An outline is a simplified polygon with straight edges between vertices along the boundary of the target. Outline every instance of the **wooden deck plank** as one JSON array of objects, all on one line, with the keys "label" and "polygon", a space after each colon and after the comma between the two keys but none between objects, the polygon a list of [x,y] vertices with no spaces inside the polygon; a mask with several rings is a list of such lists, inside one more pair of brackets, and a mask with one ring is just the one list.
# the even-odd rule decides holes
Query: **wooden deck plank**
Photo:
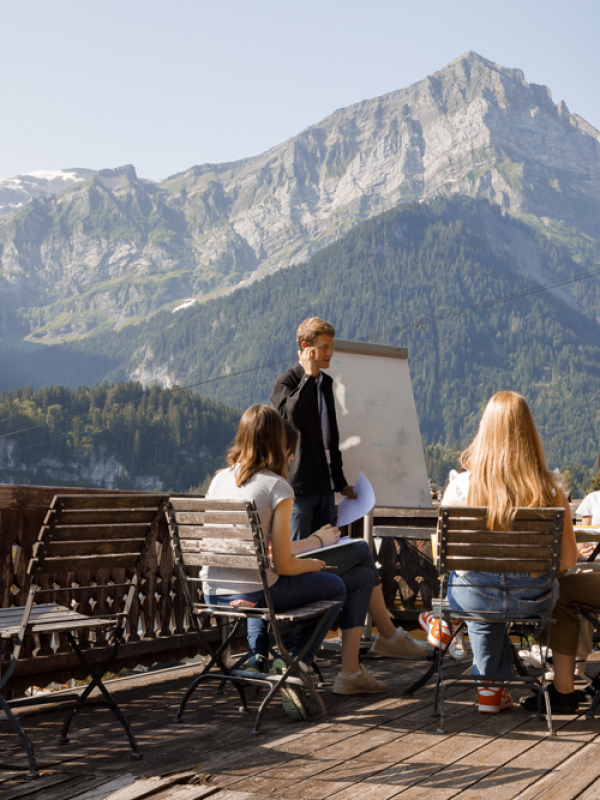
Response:
[{"label": "wooden deck plank", "polygon": [[[560,739],[549,744],[548,748],[542,748],[538,745],[531,754],[535,761],[537,771],[543,771],[543,775],[536,780],[532,780],[532,776],[524,777],[519,781],[518,800],[571,800],[577,797],[600,777],[600,742],[593,742],[583,745],[578,741],[567,742]],[[508,786],[504,785],[505,792],[502,797],[509,798],[516,797],[515,781]],[[517,758],[516,762],[523,768],[523,762]],[[522,787],[528,779],[530,785]],[[500,777],[506,780],[506,772]]]},{"label": "wooden deck plank", "polygon": [[[172,721],[179,702],[199,665],[146,674],[111,684],[111,690],[131,722],[145,758],[132,762],[124,733],[107,710],[82,711],[74,718],[70,745],[61,748],[57,743],[63,713],[54,707],[28,709],[22,720],[39,756],[41,778],[26,782],[22,774],[0,772],[1,800],[100,800],[120,791],[148,789],[147,800],[196,800],[206,795],[218,800],[262,800],[266,796],[279,800],[408,800],[416,797],[431,800],[537,800],[541,798],[600,800],[593,786],[600,776],[600,721],[590,722],[584,718],[556,717],[557,737],[545,736],[545,723],[518,709],[491,718],[476,713],[474,688],[448,684],[446,734],[437,733],[437,720],[431,717],[433,690],[430,685],[411,698],[401,692],[423,669],[423,664],[369,659],[368,667],[391,684],[385,695],[340,697],[330,693],[335,668],[325,671],[330,681],[324,697],[332,720],[295,724],[283,713],[277,700],[266,714],[261,736],[251,737],[252,715],[238,713],[236,695],[229,688],[224,696],[215,696],[216,683],[206,684],[193,695],[180,725]],[[0,722],[0,744],[5,762],[12,755],[25,762],[18,740],[6,722]],[[189,784],[174,781],[173,774],[192,776]]]}]

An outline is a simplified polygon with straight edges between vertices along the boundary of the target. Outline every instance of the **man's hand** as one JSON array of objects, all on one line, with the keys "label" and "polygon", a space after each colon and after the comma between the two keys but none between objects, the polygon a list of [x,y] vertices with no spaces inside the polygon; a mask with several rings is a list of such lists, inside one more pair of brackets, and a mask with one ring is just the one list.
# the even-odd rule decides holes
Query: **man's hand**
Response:
[{"label": "man's hand", "polygon": [[355,493],[353,489],[353,486],[346,486],[341,490],[341,494],[345,497],[351,499],[358,499],[358,497]]},{"label": "man's hand", "polygon": [[309,346],[302,349],[300,353],[299,360],[303,367],[306,374],[317,377],[319,373],[319,367],[317,363],[319,357],[318,348]]}]

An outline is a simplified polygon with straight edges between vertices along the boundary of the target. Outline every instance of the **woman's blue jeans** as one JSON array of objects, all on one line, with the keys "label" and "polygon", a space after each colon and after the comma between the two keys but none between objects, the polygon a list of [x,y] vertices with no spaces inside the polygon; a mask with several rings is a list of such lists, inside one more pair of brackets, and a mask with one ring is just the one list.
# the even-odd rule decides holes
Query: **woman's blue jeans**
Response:
[{"label": "woman's blue jeans", "polygon": [[[299,607],[314,601],[330,601],[346,602],[346,589],[341,579],[336,575],[325,572],[310,572],[293,576],[280,576],[270,589],[272,600],[276,613]],[[267,659],[269,650],[268,627],[262,619],[247,617],[247,630],[249,649],[249,657],[259,655]],[[261,607],[266,607],[265,593],[262,590],[245,594],[214,595],[208,596],[208,602],[228,606],[232,600],[239,599],[247,600]],[[303,662],[310,665],[327,633],[335,621],[340,609],[335,608],[329,613],[316,638],[302,658]],[[294,656],[298,655],[310,639],[318,623],[312,621],[295,630],[290,646]]]},{"label": "woman's blue jeans", "polygon": [[[508,614],[532,614],[551,610],[553,603],[552,585],[548,575],[533,578],[527,573],[485,573],[473,572],[459,573],[452,572],[450,578],[447,598],[451,610],[473,612],[502,611]],[[473,675],[497,675],[498,679],[511,677],[514,673],[512,648],[508,635],[508,627],[506,623],[467,621],[469,639],[473,654]]]}]

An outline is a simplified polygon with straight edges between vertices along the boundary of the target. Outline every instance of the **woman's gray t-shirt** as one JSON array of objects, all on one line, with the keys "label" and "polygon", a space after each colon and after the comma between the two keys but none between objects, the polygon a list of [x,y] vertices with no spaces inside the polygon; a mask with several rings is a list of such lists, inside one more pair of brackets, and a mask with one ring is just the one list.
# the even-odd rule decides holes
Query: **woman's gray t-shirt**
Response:
[{"label": "woman's gray t-shirt", "polygon": [[[294,491],[285,479],[273,472],[266,470],[257,473],[241,487],[236,486],[236,468],[232,467],[221,471],[215,475],[209,487],[206,497],[212,499],[248,500],[255,502],[267,545],[271,542],[271,529],[274,510],[282,500],[294,498]],[[262,584],[258,570],[234,569],[226,569],[218,567],[204,567],[202,574],[204,595],[242,594],[262,590]],[[267,570],[267,585],[272,586],[279,577],[272,567]],[[226,576],[229,581],[239,578],[239,584],[223,583],[218,580]]]}]

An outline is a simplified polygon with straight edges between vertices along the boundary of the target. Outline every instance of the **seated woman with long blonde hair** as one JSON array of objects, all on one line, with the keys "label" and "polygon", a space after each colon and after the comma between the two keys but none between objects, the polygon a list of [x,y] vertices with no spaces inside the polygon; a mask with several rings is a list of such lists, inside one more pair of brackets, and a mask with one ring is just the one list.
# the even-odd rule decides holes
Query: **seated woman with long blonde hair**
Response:
[{"label": "seated woman with long blonde hair", "polygon": [[[509,531],[516,509],[520,507],[563,507],[566,511],[562,541],[560,569],[566,572],[577,562],[577,550],[569,505],[558,476],[547,469],[544,451],[529,408],[524,398],[513,391],[501,391],[494,395],[487,404],[474,440],[461,457],[461,464],[467,471],[455,476],[444,494],[442,505],[455,506],[488,506],[488,528]],[[553,588],[549,575],[470,572],[452,572],[449,584],[448,599],[451,609],[468,612],[502,610],[509,612],[521,610],[525,607],[533,613],[544,604]],[[514,673],[512,650],[506,624],[471,621],[467,621],[469,639],[473,652],[473,673],[510,678]],[[496,713],[512,706],[512,698],[502,685],[479,686],[478,692],[479,712]],[[561,704],[560,692],[554,684],[549,688],[552,708]],[[428,634],[440,635],[432,627],[438,623],[430,621]],[[555,658],[556,684],[561,669]]]}]

